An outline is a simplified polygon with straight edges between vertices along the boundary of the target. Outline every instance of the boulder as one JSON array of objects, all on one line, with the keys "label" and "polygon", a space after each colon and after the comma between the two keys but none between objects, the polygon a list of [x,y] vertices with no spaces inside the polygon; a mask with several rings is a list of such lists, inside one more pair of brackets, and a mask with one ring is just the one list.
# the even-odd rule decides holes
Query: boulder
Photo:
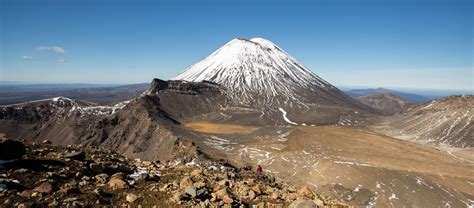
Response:
[{"label": "boulder", "polygon": [[191,178],[186,176],[186,177],[183,178],[180,183],[180,188],[185,188],[192,185],[193,183],[192,179]]},{"label": "boulder", "polygon": [[301,196],[310,198],[310,199],[314,198],[315,195],[314,194],[309,188],[310,187],[304,186],[299,190],[299,193]]},{"label": "boulder", "polygon": [[132,193],[128,193],[126,196],[126,201],[130,203],[132,203],[138,199],[138,196]]},{"label": "boulder", "polygon": [[48,182],[45,182],[41,184],[34,189],[34,191],[42,193],[51,193],[53,189],[53,188],[52,184]]},{"label": "boulder", "polygon": [[0,160],[12,160],[21,158],[26,153],[26,149],[23,143],[18,141],[7,139],[0,141]]},{"label": "boulder", "polygon": [[196,169],[192,171],[191,174],[192,177],[198,176],[202,174],[202,171],[200,169]]},{"label": "boulder", "polygon": [[197,191],[196,187],[192,186],[189,186],[185,188],[185,192],[189,195],[194,198],[197,196]]},{"label": "boulder", "polygon": [[294,201],[290,204],[288,208],[317,208],[317,206],[312,200],[300,199],[295,201]]},{"label": "boulder", "polygon": [[122,179],[122,180],[126,178],[126,174],[122,172],[118,172],[114,174],[110,177],[112,178],[115,178]]},{"label": "boulder", "polygon": [[118,189],[122,189],[127,187],[128,186],[126,182],[121,179],[117,178],[111,178],[108,183],[110,189],[111,188],[113,190]]},{"label": "boulder", "polygon": [[222,200],[224,203],[229,204],[233,203],[233,199],[229,196],[227,195],[223,197]]}]

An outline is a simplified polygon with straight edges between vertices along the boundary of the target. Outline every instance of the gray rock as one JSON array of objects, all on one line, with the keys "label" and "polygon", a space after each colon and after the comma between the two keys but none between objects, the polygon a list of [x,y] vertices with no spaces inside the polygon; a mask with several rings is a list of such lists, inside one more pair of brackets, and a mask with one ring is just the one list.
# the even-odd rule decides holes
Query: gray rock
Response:
[{"label": "gray rock", "polygon": [[18,169],[13,172],[17,173],[24,173],[28,172],[28,169],[22,168],[20,169]]},{"label": "gray rock", "polygon": [[191,185],[192,186],[189,186],[185,188],[185,192],[190,195],[190,196],[194,198],[195,197],[197,196],[197,192],[196,187],[195,187]]},{"label": "gray rock", "polygon": [[297,200],[293,202],[289,205],[289,208],[317,208],[317,206],[312,200],[300,199],[298,200]]}]

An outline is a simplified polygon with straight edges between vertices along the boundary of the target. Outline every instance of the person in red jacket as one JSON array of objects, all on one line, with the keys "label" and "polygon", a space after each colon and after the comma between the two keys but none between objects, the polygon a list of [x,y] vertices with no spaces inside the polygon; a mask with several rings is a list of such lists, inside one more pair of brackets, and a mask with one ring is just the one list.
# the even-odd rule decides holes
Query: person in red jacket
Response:
[{"label": "person in red jacket", "polygon": [[259,164],[258,167],[256,169],[256,173],[259,174],[263,174],[263,170],[261,166]]}]

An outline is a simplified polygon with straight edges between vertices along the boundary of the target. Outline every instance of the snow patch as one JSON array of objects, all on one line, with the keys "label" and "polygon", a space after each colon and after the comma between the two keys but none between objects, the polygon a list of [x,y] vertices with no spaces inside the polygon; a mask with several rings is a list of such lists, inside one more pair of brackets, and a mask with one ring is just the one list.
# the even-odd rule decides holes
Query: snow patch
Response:
[{"label": "snow patch", "polygon": [[279,109],[282,113],[284,115],[282,115],[284,120],[288,123],[294,125],[299,125],[295,122],[294,122],[287,118],[287,113],[283,108],[279,108]]},{"label": "snow patch", "polygon": [[391,201],[393,200],[400,199],[394,194],[396,193],[392,193],[390,197],[387,198]]}]

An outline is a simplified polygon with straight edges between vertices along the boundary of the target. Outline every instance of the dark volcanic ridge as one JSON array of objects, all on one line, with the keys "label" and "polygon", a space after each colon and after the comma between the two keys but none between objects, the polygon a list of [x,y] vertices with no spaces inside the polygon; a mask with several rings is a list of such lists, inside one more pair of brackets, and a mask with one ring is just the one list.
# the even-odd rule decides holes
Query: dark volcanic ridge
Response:
[{"label": "dark volcanic ridge", "polygon": [[457,96],[451,96],[437,100],[422,104],[414,105],[396,115],[383,119],[383,122],[376,127],[382,133],[398,138],[409,140],[416,142],[438,146],[453,147],[474,147],[474,95],[459,95]]}]

